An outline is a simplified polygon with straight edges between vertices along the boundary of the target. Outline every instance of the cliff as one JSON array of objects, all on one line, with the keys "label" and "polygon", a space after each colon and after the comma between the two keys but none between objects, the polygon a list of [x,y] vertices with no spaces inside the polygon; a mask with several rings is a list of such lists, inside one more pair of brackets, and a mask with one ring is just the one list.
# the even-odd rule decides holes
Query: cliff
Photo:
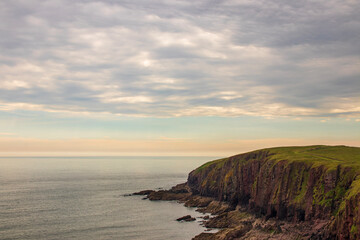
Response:
[{"label": "cliff", "polygon": [[188,179],[188,184],[193,195],[215,198],[215,200],[229,203],[232,207],[241,206],[254,213],[266,216],[266,218],[285,220],[296,223],[320,220],[326,220],[330,223],[326,226],[327,237],[337,239],[360,239],[360,148],[340,146],[308,146],[304,147],[287,147],[263,149],[210,162],[201,166],[190,173]]}]

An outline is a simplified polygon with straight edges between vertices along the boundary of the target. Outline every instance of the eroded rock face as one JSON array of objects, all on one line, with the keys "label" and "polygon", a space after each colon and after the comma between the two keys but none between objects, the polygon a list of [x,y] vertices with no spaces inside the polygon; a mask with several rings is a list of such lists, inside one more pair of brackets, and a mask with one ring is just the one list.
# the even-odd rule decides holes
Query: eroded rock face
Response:
[{"label": "eroded rock face", "polygon": [[204,167],[196,169],[189,174],[188,184],[193,193],[208,197],[212,197],[219,201],[224,201],[233,206],[240,205],[255,213],[271,218],[281,219],[293,222],[324,220],[330,221],[331,225],[326,226],[330,238],[335,236],[339,239],[360,239],[360,193],[346,200],[346,194],[357,174],[349,168],[339,165],[330,170],[321,165],[317,166],[309,162],[304,162],[281,160],[275,160],[268,151],[263,150],[234,156],[224,160],[215,162]]},{"label": "eroded rock face", "polygon": [[354,196],[353,196],[346,200],[346,202],[345,207],[341,209],[333,225],[333,230],[337,232],[338,239],[344,240],[347,239],[360,239],[360,193]]}]

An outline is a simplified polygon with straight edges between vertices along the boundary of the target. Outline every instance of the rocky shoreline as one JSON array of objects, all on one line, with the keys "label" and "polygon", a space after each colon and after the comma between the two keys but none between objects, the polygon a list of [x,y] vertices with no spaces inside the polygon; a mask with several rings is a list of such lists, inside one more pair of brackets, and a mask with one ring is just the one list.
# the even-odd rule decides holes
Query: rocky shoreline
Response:
[{"label": "rocky shoreline", "polygon": [[319,239],[360,240],[360,148],[341,146],[330,146],[316,145],[299,147],[283,147],[262,149],[208,162],[189,173],[187,183],[177,185],[169,190],[151,191],[144,191],[136,194],[143,194],[150,200],[176,200],[188,207],[198,207],[197,211],[213,214],[203,223],[206,228],[217,228],[222,229],[215,233],[202,233],[193,239]]},{"label": "rocky shoreline", "polygon": [[[330,221],[323,220],[296,222],[291,222],[275,219],[277,218],[268,218],[248,211],[246,207],[242,207],[238,205],[234,206],[228,203],[222,201],[218,201],[211,197],[205,197],[193,193],[187,183],[182,183],[168,190],[147,190],[138,192],[131,195],[143,195],[145,199],[153,201],[177,201],[187,207],[196,207],[199,212],[211,214],[210,217],[206,216],[203,219],[203,225],[210,230],[215,228],[220,230],[215,233],[204,232],[194,237],[193,240],[226,240],[237,239],[241,240],[250,239],[258,240],[273,239],[287,240],[298,239],[309,239],[313,240],[320,239],[331,239],[331,237],[326,235],[326,230]],[[179,221],[192,221],[196,220],[190,216],[179,217]]]}]

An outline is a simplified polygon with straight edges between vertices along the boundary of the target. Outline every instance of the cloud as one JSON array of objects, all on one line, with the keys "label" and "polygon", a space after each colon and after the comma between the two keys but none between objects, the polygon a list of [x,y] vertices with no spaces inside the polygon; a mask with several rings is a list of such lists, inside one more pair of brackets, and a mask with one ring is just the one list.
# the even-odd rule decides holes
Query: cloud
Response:
[{"label": "cloud", "polygon": [[36,111],[84,112],[96,115],[100,112],[117,115],[168,117],[173,116],[236,116],[245,115],[271,117],[283,116],[304,117],[314,116],[329,117],[359,117],[360,87],[358,80],[360,76],[360,48],[358,42],[360,31],[360,3],[356,1],[304,1],[300,3],[278,0],[270,2],[262,0],[248,1],[153,1],[88,1],[82,0],[30,1],[6,0],[0,3],[0,93],[1,111],[25,110]]}]

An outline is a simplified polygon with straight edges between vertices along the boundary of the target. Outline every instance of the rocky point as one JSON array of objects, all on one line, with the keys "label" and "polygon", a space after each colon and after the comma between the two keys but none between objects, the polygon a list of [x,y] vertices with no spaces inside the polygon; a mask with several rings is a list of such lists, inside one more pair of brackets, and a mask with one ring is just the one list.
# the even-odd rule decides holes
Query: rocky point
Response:
[{"label": "rocky point", "polygon": [[348,239],[360,239],[360,148],[340,146],[307,146],[305,147],[288,147],[264,149],[213,161],[205,164],[196,169],[189,174],[187,183],[178,185],[168,190],[153,191],[149,190],[140,192],[135,194],[146,195],[151,200],[176,200],[189,207],[198,207],[197,211],[213,214],[208,219],[204,219],[204,227],[222,229],[216,233],[203,233],[193,238],[197,240],[204,239],[335,239],[343,240]]}]

